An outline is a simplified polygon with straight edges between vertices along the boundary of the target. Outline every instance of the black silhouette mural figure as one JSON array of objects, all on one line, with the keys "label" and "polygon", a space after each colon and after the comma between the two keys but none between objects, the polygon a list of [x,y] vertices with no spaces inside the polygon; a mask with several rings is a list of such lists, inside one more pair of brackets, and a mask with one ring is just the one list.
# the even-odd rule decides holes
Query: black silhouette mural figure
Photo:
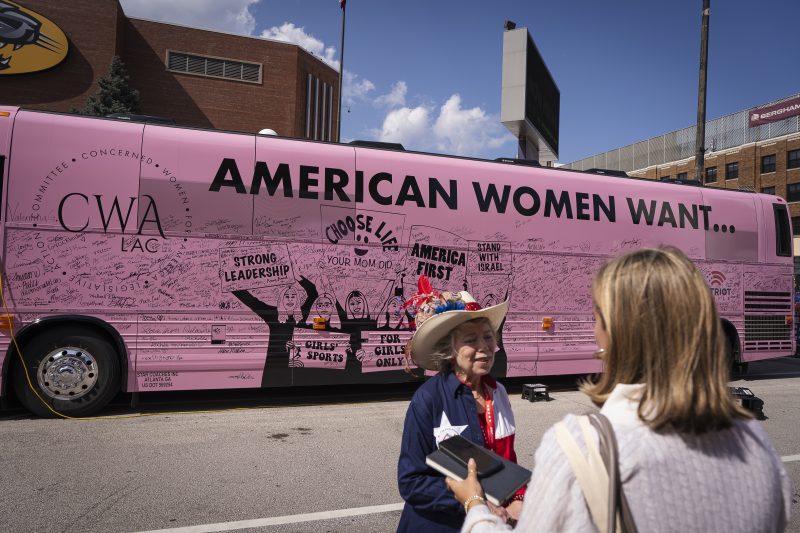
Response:
[{"label": "black silhouette mural figure", "polygon": [[[262,381],[262,387],[273,386],[288,386],[293,385],[290,348],[294,330],[298,323],[305,323],[312,304],[316,296],[307,294],[302,306],[298,307],[299,294],[295,288],[291,286],[283,290],[278,306],[268,304],[255,297],[247,290],[232,291],[232,294],[259,316],[269,327],[269,339]],[[307,287],[310,282],[301,276],[299,282],[304,289],[308,291]]]},{"label": "black silhouette mural figure", "polygon": [[347,358],[344,372],[346,377],[353,377],[361,375],[361,361],[365,355],[362,345],[362,332],[370,330],[377,330],[377,319],[370,317],[368,303],[364,294],[358,290],[353,290],[348,295],[345,302],[345,310],[337,300],[336,307],[341,325],[341,331],[350,334],[350,347],[347,352]]}]

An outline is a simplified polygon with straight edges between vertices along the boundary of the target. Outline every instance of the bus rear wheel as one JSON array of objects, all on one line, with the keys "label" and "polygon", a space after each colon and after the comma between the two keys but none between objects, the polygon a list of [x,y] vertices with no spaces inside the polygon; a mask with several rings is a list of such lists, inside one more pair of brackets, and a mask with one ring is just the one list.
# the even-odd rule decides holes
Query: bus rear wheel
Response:
[{"label": "bus rear wheel", "polygon": [[14,388],[21,403],[34,414],[44,417],[57,417],[58,413],[71,417],[83,417],[96,413],[110,401],[119,390],[120,370],[120,361],[115,349],[107,340],[90,332],[62,327],[37,335],[21,347],[25,367],[18,361],[14,369]]}]

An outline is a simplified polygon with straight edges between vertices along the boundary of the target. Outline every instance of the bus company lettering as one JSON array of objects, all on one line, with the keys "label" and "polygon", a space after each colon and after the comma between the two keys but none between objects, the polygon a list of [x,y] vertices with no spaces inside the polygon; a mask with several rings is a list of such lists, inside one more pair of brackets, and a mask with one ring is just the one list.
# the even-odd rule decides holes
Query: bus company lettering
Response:
[{"label": "bus company lettering", "polygon": [[153,371],[149,372],[142,372],[139,374],[140,380],[139,386],[142,388],[173,388],[173,383],[172,378],[178,376],[178,372],[168,371]]},{"label": "bus company lettering", "polygon": [[455,266],[465,267],[466,263],[464,252],[443,247],[434,246],[425,244],[415,243],[412,248],[410,256],[426,260],[417,262],[416,274],[424,275],[434,279],[450,280],[454,265]]},{"label": "bus company lettering", "polygon": [[369,244],[369,235],[374,235],[381,244],[384,251],[399,251],[398,239],[384,221],[377,223],[372,215],[368,215],[361,213],[354,216],[350,215],[336,221],[325,228],[325,235],[328,241],[332,244],[337,244],[339,240],[346,237],[350,234],[355,234],[357,229],[359,234],[356,238],[360,243]]},{"label": "bus company lettering", "polygon": [[[366,193],[375,204],[386,206],[411,204],[421,208],[446,207],[451,210],[459,209],[459,194],[458,181],[452,180],[442,183],[434,177],[427,178],[427,194],[423,194],[419,179],[413,175],[405,175],[396,194],[385,195],[385,191],[395,182],[395,176],[387,172],[378,172],[366,178],[364,172],[356,170],[351,192],[344,189],[351,184],[351,178],[344,169],[299,165],[298,176],[293,177],[289,164],[280,162],[271,170],[265,161],[256,161],[249,192],[245,185],[235,159],[224,158],[216,173],[208,190],[218,192],[224,188],[233,188],[239,194],[259,194],[263,182],[269,196],[275,196],[280,188],[283,197],[293,197],[296,189],[298,198],[362,203]],[[605,221],[613,223],[617,221],[616,196],[582,192],[558,191],[551,189],[539,190],[527,185],[515,187],[504,185],[498,188],[495,177],[487,176],[485,180],[471,182],[477,206],[482,213],[493,211],[502,215],[511,207],[521,216],[531,217],[536,216],[592,221]],[[709,215],[712,206],[625,197],[633,224],[640,224],[699,229],[710,230]]]},{"label": "bus company lettering", "polygon": [[[108,200],[101,195],[93,195],[95,202],[91,202],[87,195],[75,192],[65,195],[59,203],[58,218],[61,227],[70,232],[75,233],[83,232],[89,225],[90,217],[88,212],[95,205],[101,221],[103,231],[107,233],[115,216],[119,225],[119,231],[125,235],[135,204],[147,202],[135,235],[141,235],[147,223],[154,224],[162,239],[166,239],[159,216],[155,201],[150,195],[143,195],[139,197],[129,197],[127,209],[124,215],[119,198],[114,195],[109,207]],[[143,240],[138,237],[128,238],[121,238],[121,252],[139,251],[153,253],[160,249],[156,238],[148,238]],[[76,218],[73,213],[84,213],[85,218],[79,214]]]}]

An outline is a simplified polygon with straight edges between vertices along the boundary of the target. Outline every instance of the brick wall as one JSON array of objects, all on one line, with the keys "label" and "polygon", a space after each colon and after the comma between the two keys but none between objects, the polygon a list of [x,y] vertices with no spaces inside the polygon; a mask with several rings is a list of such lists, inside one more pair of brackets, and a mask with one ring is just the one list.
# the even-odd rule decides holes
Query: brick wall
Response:
[{"label": "brick wall", "polygon": [[88,96],[96,91],[95,80],[107,72],[113,55],[118,51],[117,32],[121,10],[117,1],[99,0],[74,0],[64,1],[42,0],[24,0],[24,7],[42,15],[60,27],[68,37],[70,49],[66,58],[62,63],[48,70],[34,73],[1,76],[0,81],[1,86],[0,99],[4,105],[18,105],[30,108],[58,111],[67,111],[72,107],[83,107]]},{"label": "brick wall", "polygon": [[[88,97],[97,91],[96,80],[107,72],[112,57],[116,54],[121,56],[129,72],[132,86],[140,92],[143,114],[172,117],[181,125],[255,133],[264,128],[270,128],[285,136],[303,137],[305,114],[305,79],[309,72],[334,87],[334,107],[338,102],[338,73],[313,56],[294,45],[235,35],[127,18],[116,0],[25,0],[24,6],[50,19],[63,30],[70,40],[70,51],[64,63],[44,72],[2,77],[1,104],[66,112],[72,107],[83,108]],[[193,54],[262,64],[262,83],[253,83],[166,71],[166,54],[168,49]]]}]

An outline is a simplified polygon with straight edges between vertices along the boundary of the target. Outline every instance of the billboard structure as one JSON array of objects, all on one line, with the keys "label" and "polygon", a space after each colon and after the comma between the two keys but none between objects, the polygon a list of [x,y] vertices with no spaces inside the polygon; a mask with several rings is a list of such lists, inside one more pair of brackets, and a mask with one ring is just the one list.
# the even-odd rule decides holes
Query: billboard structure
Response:
[{"label": "billboard structure", "polygon": [[526,28],[513,29],[513,24],[508,25],[503,37],[501,121],[519,140],[518,158],[546,162],[558,160],[560,92]]}]

